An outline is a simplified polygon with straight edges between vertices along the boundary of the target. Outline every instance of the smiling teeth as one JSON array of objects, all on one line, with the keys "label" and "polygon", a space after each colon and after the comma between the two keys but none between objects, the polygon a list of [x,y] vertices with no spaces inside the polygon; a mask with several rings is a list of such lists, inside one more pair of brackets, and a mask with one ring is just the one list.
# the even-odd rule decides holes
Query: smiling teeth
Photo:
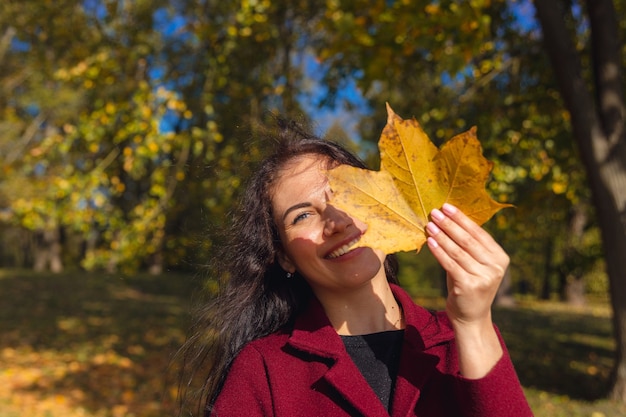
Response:
[{"label": "smiling teeth", "polygon": [[351,247],[357,243],[360,239],[361,238],[357,238],[352,241],[336,250],[331,253],[326,257],[329,259],[333,259],[343,255],[348,252],[349,252]]}]

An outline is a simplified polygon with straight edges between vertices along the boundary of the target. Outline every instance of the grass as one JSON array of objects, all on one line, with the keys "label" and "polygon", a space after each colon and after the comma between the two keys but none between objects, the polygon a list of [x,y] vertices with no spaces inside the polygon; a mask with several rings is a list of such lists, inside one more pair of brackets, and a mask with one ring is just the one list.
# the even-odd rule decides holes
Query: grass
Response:
[{"label": "grass", "polygon": [[539,304],[523,305],[515,309],[495,309],[494,319],[501,328],[522,383],[527,390],[527,396],[536,416],[561,416],[566,417],[589,416],[594,417],[626,415],[626,407],[604,400],[608,395],[610,374],[613,362],[614,344],[612,329],[608,307],[577,309],[565,309],[563,304],[545,303]]},{"label": "grass", "polygon": [[[77,272],[59,275],[37,274],[28,271],[0,270],[0,417],[151,417],[173,415],[175,407],[176,380],[167,376],[171,358],[184,339],[189,319],[189,304],[199,280],[187,275],[169,274],[157,277],[149,276],[125,277]],[[612,417],[626,414],[626,407],[603,399],[606,395],[614,348],[611,332],[610,313],[606,305],[573,310],[556,303],[524,303],[514,309],[496,309],[493,315],[505,338],[536,417]],[[442,300],[422,300],[433,306]]]},{"label": "grass", "polygon": [[27,416],[129,416],[144,417],[173,415],[176,380],[166,378],[171,357],[184,340],[188,319],[188,307],[193,279],[184,275],[144,276],[129,278],[80,272],[59,275],[35,274],[29,272],[0,270],[0,417]]}]

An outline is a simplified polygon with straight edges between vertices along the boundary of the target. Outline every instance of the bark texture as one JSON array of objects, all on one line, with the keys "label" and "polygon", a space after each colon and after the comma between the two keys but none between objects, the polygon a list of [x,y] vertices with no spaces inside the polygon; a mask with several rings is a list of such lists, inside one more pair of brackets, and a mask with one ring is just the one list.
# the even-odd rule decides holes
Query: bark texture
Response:
[{"label": "bark texture", "polygon": [[600,225],[610,287],[616,345],[616,359],[611,397],[626,403],[626,255],[626,174],[626,137],[624,133],[625,111],[622,83],[620,49],[618,25],[615,9],[612,0],[587,0],[586,4],[592,39],[592,63],[594,74],[594,82],[591,89],[584,80],[580,58],[572,40],[574,35],[569,32],[565,23],[565,1],[543,0],[534,0],[538,20],[542,28],[546,50],[550,57],[563,100],[571,116],[573,133],[586,169],[594,199],[596,214]]}]

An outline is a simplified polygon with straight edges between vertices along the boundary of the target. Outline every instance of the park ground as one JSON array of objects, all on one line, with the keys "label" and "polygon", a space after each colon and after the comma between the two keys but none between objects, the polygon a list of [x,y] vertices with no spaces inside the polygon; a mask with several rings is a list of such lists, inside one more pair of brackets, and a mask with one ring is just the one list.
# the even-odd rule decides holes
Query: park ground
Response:
[{"label": "park ground", "polygon": [[[78,272],[55,275],[0,269],[0,417],[150,417],[175,415],[177,382],[171,359],[185,339],[192,303],[201,284],[201,277],[181,274],[143,275],[128,277]],[[537,417],[610,417],[626,415],[626,407],[606,400],[609,376],[613,359],[614,343],[611,332],[610,311],[605,302],[598,301],[581,308],[572,308],[559,303],[522,300],[516,308],[495,309],[494,318],[505,338],[533,411]],[[433,308],[442,304],[439,299],[417,300]]]}]

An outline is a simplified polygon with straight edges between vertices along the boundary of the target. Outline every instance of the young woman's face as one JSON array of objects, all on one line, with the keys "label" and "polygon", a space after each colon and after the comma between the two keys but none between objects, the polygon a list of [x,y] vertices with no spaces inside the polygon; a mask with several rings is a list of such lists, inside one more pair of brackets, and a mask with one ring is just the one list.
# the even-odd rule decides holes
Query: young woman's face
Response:
[{"label": "young woman's face", "polygon": [[280,265],[288,272],[298,271],[309,283],[315,292],[348,290],[366,284],[373,278],[386,279],[383,264],[385,256],[382,252],[366,248],[352,248],[367,228],[365,224],[329,204],[331,192],[328,180],[324,173],[327,161],[316,155],[304,155],[293,160],[284,168],[272,190],[272,201],[273,217],[280,235],[283,251],[279,256]]}]

